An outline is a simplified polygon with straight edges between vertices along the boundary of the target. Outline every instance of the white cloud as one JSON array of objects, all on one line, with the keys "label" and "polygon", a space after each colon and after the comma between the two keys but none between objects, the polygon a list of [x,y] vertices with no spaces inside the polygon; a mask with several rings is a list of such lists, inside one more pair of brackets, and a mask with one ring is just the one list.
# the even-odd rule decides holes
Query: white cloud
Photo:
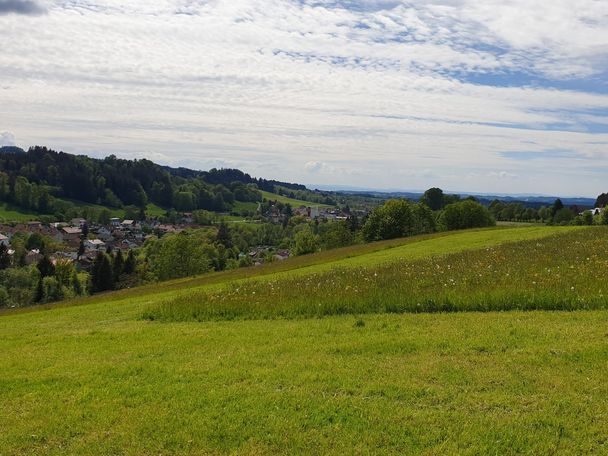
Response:
[{"label": "white cloud", "polygon": [[[27,144],[43,144],[73,152],[115,153],[127,157],[147,156],[163,163],[204,168],[221,163],[264,177],[303,181],[314,171],[324,183],[390,187],[425,188],[435,184],[456,189],[471,171],[485,177],[467,182],[475,190],[509,191],[512,181],[489,174],[499,169],[518,178],[519,190],[594,194],[604,190],[589,170],[576,170],[550,160],[519,164],[500,156],[501,151],[566,149],[593,156],[599,167],[608,165],[608,133],[588,133],[588,123],[604,124],[608,96],[598,94],[586,79],[608,74],[608,3],[588,0],[578,2],[510,0],[346,1],[163,0],[156,2],[105,0],[58,0],[49,4],[49,14],[41,17],[0,16],[0,126],[13,132]],[[577,83],[578,91],[531,86],[535,79]],[[507,79],[513,87],[485,86],[483,76]]]},{"label": "white cloud", "polygon": [[3,146],[12,146],[16,145],[16,139],[14,135],[10,132],[6,131],[2,131],[4,132],[0,132],[0,147]]}]

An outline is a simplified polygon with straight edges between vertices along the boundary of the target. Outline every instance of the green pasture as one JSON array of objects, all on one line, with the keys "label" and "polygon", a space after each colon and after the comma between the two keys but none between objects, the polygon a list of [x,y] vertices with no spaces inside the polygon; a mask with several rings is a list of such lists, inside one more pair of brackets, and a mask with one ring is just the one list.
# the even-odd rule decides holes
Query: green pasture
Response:
[{"label": "green pasture", "polygon": [[[245,288],[242,298],[254,303],[256,296],[245,294],[281,284],[300,286],[308,279],[312,285],[278,295],[296,302],[308,293],[310,306],[339,286],[361,287],[362,293],[384,291],[392,285],[380,275],[400,280],[400,293],[432,293],[449,287],[463,298],[479,289],[526,293],[538,285],[550,290],[568,290],[583,297],[606,292],[604,285],[608,245],[605,228],[570,228],[528,227],[467,231],[358,246],[297,258],[259,268],[242,269],[122,291],[58,305],[0,314],[0,455],[62,454],[124,454],[128,455],[187,454],[604,454],[608,452],[608,386],[605,379],[608,362],[608,310],[461,312],[392,313],[387,309],[325,316],[302,314],[195,321],[150,320],[143,317],[160,303],[196,292],[234,294],[237,287]],[[361,272],[377,282],[365,289]],[[322,295],[313,280],[322,280]]]}]

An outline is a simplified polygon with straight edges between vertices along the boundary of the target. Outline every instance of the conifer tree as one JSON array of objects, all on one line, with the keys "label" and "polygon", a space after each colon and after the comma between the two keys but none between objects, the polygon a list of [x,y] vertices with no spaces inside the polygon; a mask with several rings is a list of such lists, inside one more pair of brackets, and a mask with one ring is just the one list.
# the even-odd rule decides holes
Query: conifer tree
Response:
[{"label": "conifer tree", "polygon": [[92,273],[92,282],[94,291],[104,291],[113,289],[114,285],[114,276],[111,261],[108,255],[102,252],[99,252],[96,257],[91,273]]}]

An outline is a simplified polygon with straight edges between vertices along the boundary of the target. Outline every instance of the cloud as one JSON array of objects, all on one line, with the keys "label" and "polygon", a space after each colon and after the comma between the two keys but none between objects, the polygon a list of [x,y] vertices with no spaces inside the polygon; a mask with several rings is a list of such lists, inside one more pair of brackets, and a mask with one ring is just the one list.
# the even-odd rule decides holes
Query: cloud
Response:
[{"label": "cloud", "polygon": [[0,132],[0,147],[5,146],[15,146],[16,144],[16,139],[14,135],[10,132],[6,131],[2,132]]},{"label": "cloud", "polygon": [[32,0],[0,0],[0,16],[9,14],[30,15],[41,15],[47,12],[45,7]]},{"label": "cloud", "polygon": [[304,167],[307,172],[312,173],[317,173],[326,167],[327,165],[324,163],[316,161],[310,161],[306,163]]},{"label": "cloud", "polygon": [[162,0],[154,3],[135,0],[49,0],[50,14],[44,18],[45,27],[25,28],[17,15],[0,16],[0,86],[3,90],[0,124],[27,144],[44,144],[69,151],[137,157],[146,156],[165,164],[182,164],[201,169],[218,165],[237,166],[254,175],[296,181],[308,181],[312,172],[318,184],[342,184],[368,187],[457,188],[471,172],[479,178],[466,181],[470,191],[510,191],[510,180],[490,173],[503,171],[518,176],[518,190],[558,192],[566,186],[571,193],[592,194],[605,190],[605,182],[585,168],[568,166],[568,159],[553,159],[546,151],[563,149],[591,157],[599,170],[608,167],[606,118],[608,100],[608,2],[580,0],[575,8],[567,0],[417,0],[266,0]]}]

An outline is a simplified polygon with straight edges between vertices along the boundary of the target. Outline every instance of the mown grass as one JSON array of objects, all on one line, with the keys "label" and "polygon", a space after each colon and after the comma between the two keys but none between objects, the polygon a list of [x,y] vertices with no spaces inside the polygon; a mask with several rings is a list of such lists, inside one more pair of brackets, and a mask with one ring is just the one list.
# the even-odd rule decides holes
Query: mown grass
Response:
[{"label": "mown grass", "polygon": [[[465,232],[364,246],[249,270],[239,270],[94,297],[75,306],[0,315],[0,455],[219,454],[432,454],[463,455],[494,454],[606,454],[608,450],[608,384],[605,379],[608,362],[608,311],[447,313],[338,315],[307,319],[157,322],[140,319],[150,305],[195,286],[208,292],[232,279],[237,287],[266,287],[283,280],[300,283],[313,277],[331,279],[320,260],[341,265],[336,281],[361,272],[361,256],[368,270],[385,270],[404,278],[415,271],[395,268],[393,263],[427,265],[427,274],[418,274],[414,290],[475,290],[478,284],[512,287],[513,274],[524,292],[541,287],[577,287],[595,280],[588,296],[603,291],[606,249],[601,228],[573,230],[525,228]],[[528,262],[539,252],[550,260],[561,247],[563,254],[557,264],[539,263],[534,285],[518,279],[530,277],[509,260]],[[381,278],[368,276],[349,285],[379,287]],[[430,252],[451,247],[451,255],[429,259]],[[507,241],[523,238],[526,251]],[[458,277],[467,277],[467,281],[450,285]],[[469,275],[471,266],[483,277]]]},{"label": "mown grass", "polygon": [[51,454],[109,455],[186,454],[606,454],[607,444],[608,385],[604,379],[608,361],[607,338],[608,312],[447,314],[342,316],[320,319],[160,324],[136,320],[138,306],[128,302],[120,306],[103,304],[0,317],[0,455]]},{"label": "mown grass", "polygon": [[175,321],[251,318],[279,318],[312,317],[343,314],[525,310],[557,310],[602,309],[608,307],[608,285],[605,272],[608,268],[608,228],[598,228],[565,232],[541,239],[523,241],[417,260],[400,259],[389,263],[350,268],[340,268],[299,276],[287,276],[261,281],[241,281],[222,289],[201,289],[166,298],[150,306],[143,317],[152,320]]}]

